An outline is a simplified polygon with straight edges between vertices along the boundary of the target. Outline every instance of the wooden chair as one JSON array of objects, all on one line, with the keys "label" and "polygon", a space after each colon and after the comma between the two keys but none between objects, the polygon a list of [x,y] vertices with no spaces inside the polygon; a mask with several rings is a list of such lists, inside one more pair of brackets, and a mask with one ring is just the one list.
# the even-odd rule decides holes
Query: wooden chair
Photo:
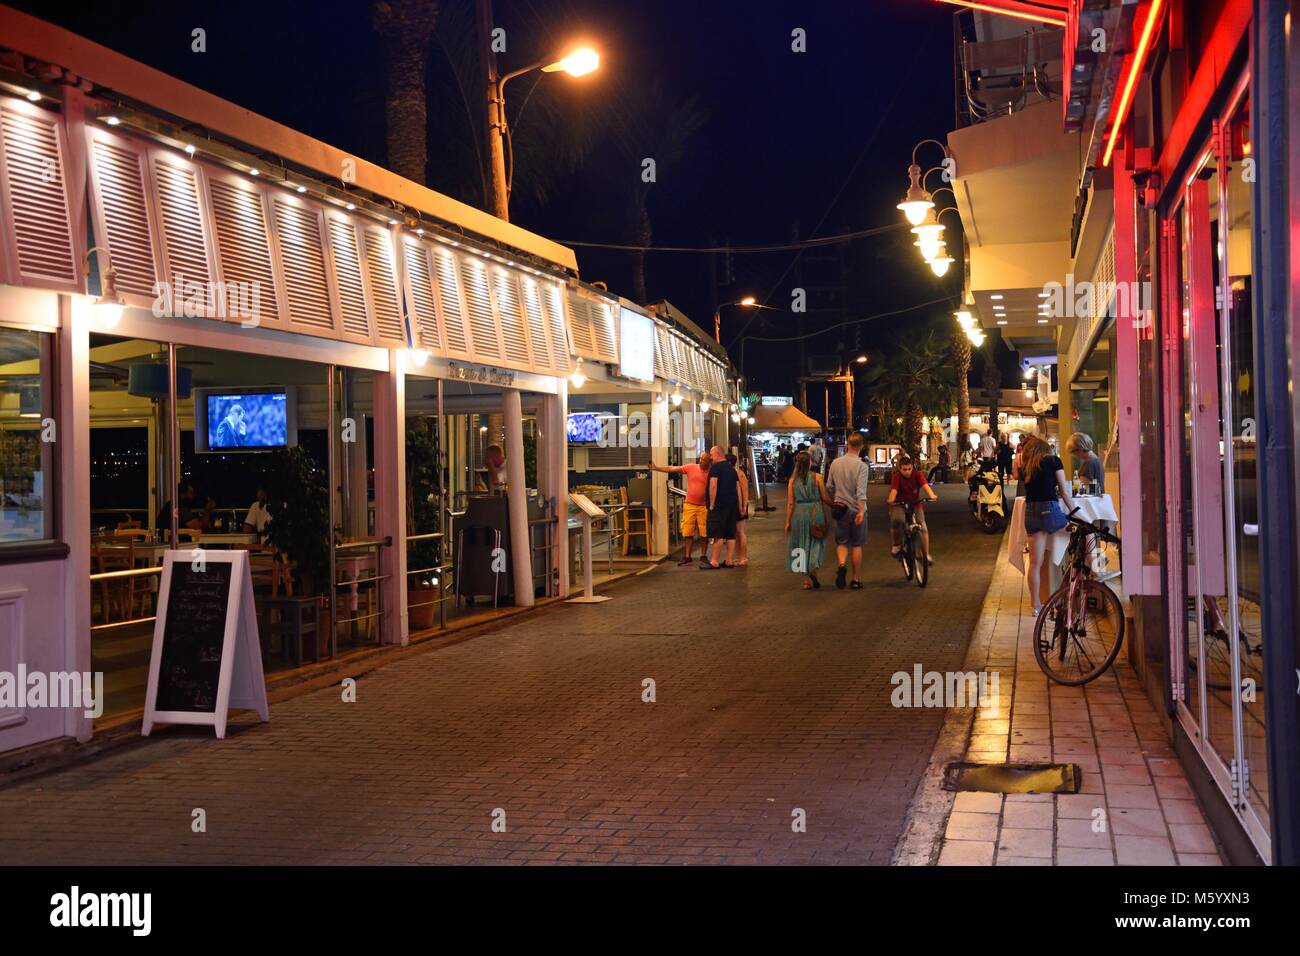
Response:
[{"label": "wooden chair", "polygon": [[[105,623],[112,623],[115,610],[120,612],[120,620],[130,620],[135,611],[137,594],[135,577],[99,581],[101,609]],[[128,541],[125,546],[115,545],[110,549],[102,547],[100,542],[93,543],[92,556],[96,574],[135,569],[134,542]],[[146,586],[141,595],[146,601],[150,595]]]},{"label": "wooden chair", "polygon": [[[177,541],[180,545],[197,543],[200,539],[202,532],[195,529],[181,527],[177,529]],[[170,541],[170,530],[168,529],[164,531],[164,539]]]},{"label": "wooden chair", "polygon": [[628,556],[633,537],[640,539],[648,557],[652,552],[652,538],[651,509],[649,505],[642,503],[630,503],[627,486],[620,488],[620,500],[623,507],[623,531],[622,552],[623,556]]},{"label": "wooden chair", "polygon": [[142,528],[142,521],[135,519],[129,519],[117,522],[116,529],[118,531]]},{"label": "wooden chair", "polygon": [[123,528],[120,523],[117,529],[111,534],[111,538],[120,540],[143,541],[149,541],[152,535],[150,531],[138,526],[131,528]]}]

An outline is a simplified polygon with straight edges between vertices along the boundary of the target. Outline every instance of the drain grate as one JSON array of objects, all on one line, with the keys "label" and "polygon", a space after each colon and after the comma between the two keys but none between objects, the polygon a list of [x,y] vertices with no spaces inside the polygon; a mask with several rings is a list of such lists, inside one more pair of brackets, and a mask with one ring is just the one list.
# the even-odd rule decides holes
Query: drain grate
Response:
[{"label": "drain grate", "polygon": [[950,791],[972,791],[998,793],[1079,793],[1081,776],[1079,766],[1075,764],[1030,763],[1022,764],[980,764],[960,762],[945,765],[943,788]]}]

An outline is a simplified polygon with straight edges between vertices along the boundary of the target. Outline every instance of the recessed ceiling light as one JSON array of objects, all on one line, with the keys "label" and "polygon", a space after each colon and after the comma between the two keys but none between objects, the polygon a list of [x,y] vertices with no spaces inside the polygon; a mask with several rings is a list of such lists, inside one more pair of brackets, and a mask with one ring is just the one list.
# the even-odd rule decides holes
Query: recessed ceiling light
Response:
[{"label": "recessed ceiling light", "polygon": [[188,155],[192,156],[195,154],[196,150],[195,146],[192,144],[187,144],[184,148],[184,150]]},{"label": "recessed ceiling light", "polygon": [[1007,320],[1003,319],[999,319],[996,323],[998,325],[1006,325],[1008,324]]},{"label": "recessed ceiling light", "polygon": [[391,218],[387,220],[389,225],[395,225],[397,221]]},{"label": "recessed ceiling light", "polygon": [[423,236],[425,232],[426,231],[422,228],[417,228],[416,233],[417,231],[417,235]]},{"label": "recessed ceiling light", "polygon": [[1048,324],[1049,319],[1041,318],[1037,320],[1038,324]]},{"label": "recessed ceiling light", "polygon": [[38,102],[41,98],[40,92],[34,91],[28,91],[25,95],[27,100],[31,102]]},{"label": "recessed ceiling light", "polygon": [[1050,297],[1051,293],[1046,291],[1038,293],[1038,298],[1046,298]]},{"label": "recessed ceiling light", "polygon": [[108,116],[105,120],[106,123],[111,126],[115,126],[119,125],[120,121],[119,117],[113,116]]},{"label": "recessed ceiling light", "polygon": [[1003,294],[991,294],[990,297],[993,300],[1001,300],[1004,298]]},{"label": "recessed ceiling light", "polygon": [[352,211],[356,209],[355,204],[351,203],[347,203],[345,208],[349,211]]},{"label": "recessed ceiling light", "polygon": [[300,185],[296,187],[296,193],[302,194],[306,192],[306,186]]},{"label": "recessed ceiling light", "polygon": [[248,173],[253,176],[259,176],[259,170],[255,168],[251,168]]}]

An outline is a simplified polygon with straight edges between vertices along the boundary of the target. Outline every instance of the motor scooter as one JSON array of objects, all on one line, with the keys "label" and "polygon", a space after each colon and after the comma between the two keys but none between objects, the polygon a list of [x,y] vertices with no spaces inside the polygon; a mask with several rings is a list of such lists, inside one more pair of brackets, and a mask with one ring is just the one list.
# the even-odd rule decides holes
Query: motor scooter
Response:
[{"label": "motor scooter", "polygon": [[987,534],[1001,533],[1006,523],[1003,489],[995,458],[981,458],[976,465],[974,473],[969,480],[969,502],[972,514]]}]

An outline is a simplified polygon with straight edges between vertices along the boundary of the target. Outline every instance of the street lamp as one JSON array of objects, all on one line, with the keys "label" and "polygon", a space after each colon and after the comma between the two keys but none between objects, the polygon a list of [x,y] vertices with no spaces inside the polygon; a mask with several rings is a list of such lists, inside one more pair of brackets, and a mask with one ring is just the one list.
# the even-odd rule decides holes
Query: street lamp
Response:
[{"label": "street lamp", "polygon": [[715,340],[721,345],[720,334],[720,313],[722,308],[733,306],[741,306],[749,308],[771,308],[759,305],[755,297],[750,294],[740,299],[718,305],[715,309],[714,319],[715,329]]},{"label": "street lamp", "polygon": [[[488,137],[491,191],[493,214],[503,220],[509,221],[509,204],[513,167],[513,150],[506,118],[504,92],[506,83],[515,78],[536,71],[546,73],[563,72],[574,77],[585,76],[599,68],[599,54],[589,47],[579,47],[559,59],[540,61],[498,77],[495,55],[492,49],[492,14],[490,0],[479,0],[478,7],[480,53],[486,68],[487,103],[486,122]],[[507,172],[505,152],[510,149],[510,171]]]},{"label": "street lamp", "polygon": [[915,226],[920,225],[924,220],[928,212],[934,208],[933,195],[924,188],[921,168],[917,162],[917,153],[921,146],[930,143],[940,146],[943,151],[945,160],[950,159],[951,155],[944,144],[934,139],[926,139],[917,143],[912,152],[912,161],[908,168],[909,180],[909,187],[902,201],[895,207],[903,212],[908,222]]}]

